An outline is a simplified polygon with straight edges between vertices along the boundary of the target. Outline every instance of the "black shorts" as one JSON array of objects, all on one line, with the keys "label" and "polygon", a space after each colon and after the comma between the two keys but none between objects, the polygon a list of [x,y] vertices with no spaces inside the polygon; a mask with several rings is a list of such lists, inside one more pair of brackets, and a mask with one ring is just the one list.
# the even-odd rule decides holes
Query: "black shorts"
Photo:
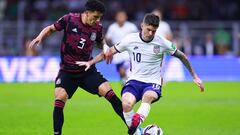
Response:
[{"label": "black shorts", "polygon": [[98,87],[103,83],[107,81],[101,74],[101,73],[97,71],[96,67],[91,67],[88,71],[84,72],[76,72],[78,73],[72,72],[68,72],[60,70],[57,77],[56,76],[55,84],[55,88],[57,87],[61,87],[65,89],[68,95],[69,100],[70,99],[77,89],[79,87],[83,89],[92,94],[97,94],[100,96],[98,93]]}]

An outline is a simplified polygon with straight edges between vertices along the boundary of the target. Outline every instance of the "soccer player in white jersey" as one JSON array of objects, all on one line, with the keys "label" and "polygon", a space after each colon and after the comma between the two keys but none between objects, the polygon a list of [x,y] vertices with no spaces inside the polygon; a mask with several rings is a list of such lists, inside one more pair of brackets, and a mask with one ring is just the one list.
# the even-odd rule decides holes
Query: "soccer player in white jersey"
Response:
[{"label": "soccer player in white jersey", "polygon": [[[108,44],[113,45],[114,45],[120,42],[127,34],[131,33],[138,32],[138,29],[135,24],[128,21],[127,20],[127,13],[123,10],[121,9],[116,12],[115,17],[116,22],[112,23],[108,28],[105,38]],[[124,84],[127,78],[127,76],[129,68],[129,57],[128,52],[124,51],[126,52],[119,53],[113,56],[113,63],[116,64],[116,68],[118,72],[122,82],[122,84]]]},{"label": "soccer player in white jersey", "polygon": [[[125,85],[122,90],[122,99],[123,111],[125,120],[129,127],[128,132],[130,135],[134,134],[138,127],[145,119],[148,115],[150,111],[150,105],[158,100],[161,96],[161,81],[160,77],[162,57],[164,53],[168,53],[175,57],[179,58],[186,67],[190,73],[193,78],[194,83],[200,88],[202,93],[204,91],[204,87],[202,81],[195,72],[187,58],[184,53],[177,49],[174,44],[163,37],[156,35],[155,34],[159,24],[159,17],[153,14],[146,14],[141,25],[142,32],[138,33],[134,33],[130,34],[123,39],[120,43],[114,46],[109,49],[114,54],[118,52],[128,51],[131,61],[131,73],[126,84]],[[104,59],[103,52],[91,60],[87,62],[75,62],[80,66],[86,66],[85,71],[92,65]],[[136,113],[133,110],[134,104],[141,100],[142,102]]]}]

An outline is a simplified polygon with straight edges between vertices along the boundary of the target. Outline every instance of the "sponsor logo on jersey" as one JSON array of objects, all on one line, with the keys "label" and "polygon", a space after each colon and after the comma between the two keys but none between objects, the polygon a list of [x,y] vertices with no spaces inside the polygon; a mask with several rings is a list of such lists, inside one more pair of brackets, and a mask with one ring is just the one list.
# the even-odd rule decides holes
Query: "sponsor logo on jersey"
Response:
[{"label": "sponsor logo on jersey", "polygon": [[96,33],[94,32],[92,32],[90,38],[93,42],[94,41],[96,40]]},{"label": "sponsor logo on jersey", "polygon": [[155,45],[153,49],[153,52],[156,54],[160,53],[160,47],[161,46]]},{"label": "sponsor logo on jersey", "polygon": [[139,48],[136,46],[132,49],[135,50]]}]

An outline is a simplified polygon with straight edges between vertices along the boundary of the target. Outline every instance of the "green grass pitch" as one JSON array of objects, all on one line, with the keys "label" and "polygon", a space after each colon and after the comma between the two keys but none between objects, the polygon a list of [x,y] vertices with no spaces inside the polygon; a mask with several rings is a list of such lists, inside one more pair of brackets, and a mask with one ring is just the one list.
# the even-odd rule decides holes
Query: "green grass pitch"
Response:
[{"label": "green grass pitch", "polygon": [[[152,123],[159,125],[163,130],[165,135],[240,135],[240,82],[206,82],[205,85],[206,90],[203,94],[193,82],[168,82],[163,88],[163,96],[158,102],[153,104],[149,116],[143,124],[142,127]],[[52,135],[52,112],[54,99],[53,95],[54,83],[15,83],[3,84],[0,84],[0,135]],[[63,135],[127,135],[127,130],[123,123],[114,112],[109,103],[103,98],[89,94],[82,90],[78,90],[73,97],[67,104],[64,111],[65,117],[65,121],[63,129]],[[121,87],[119,83],[113,81],[112,85],[116,93],[119,95]]]}]

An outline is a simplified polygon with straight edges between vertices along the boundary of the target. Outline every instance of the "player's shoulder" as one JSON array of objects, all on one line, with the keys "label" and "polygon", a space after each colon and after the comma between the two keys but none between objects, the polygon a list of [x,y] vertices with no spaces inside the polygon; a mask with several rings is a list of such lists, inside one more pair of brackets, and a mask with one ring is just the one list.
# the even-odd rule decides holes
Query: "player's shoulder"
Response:
[{"label": "player's shoulder", "polygon": [[159,41],[160,40],[164,40],[164,37],[159,34],[155,33],[154,39]]},{"label": "player's shoulder", "polygon": [[67,17],[78,18],[79,18],[81,14],[79,13],[75,13],[69,12],[71,13],[66,14]]},{"label": "player's shoulder", "polygon": [[170,42],[170,41],[166,39],[166,38],[159,34],[155,34],[154,41],[159,44],[165,44],[169,42]]},{"label": "player's shoulder", "polygon": [[78,13],[68,13],[64,15],[59,19],[63,19],[67,21],[78,20],[79,20],[80,14]]}]

